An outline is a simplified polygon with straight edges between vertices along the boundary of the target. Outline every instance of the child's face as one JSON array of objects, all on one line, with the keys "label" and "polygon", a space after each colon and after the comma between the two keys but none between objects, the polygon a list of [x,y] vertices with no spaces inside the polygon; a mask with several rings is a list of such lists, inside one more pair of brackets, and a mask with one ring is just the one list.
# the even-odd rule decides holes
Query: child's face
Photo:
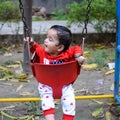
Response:
[{"label": "child's face", "polygon": [[54,56],[58,55],[61,51],[60,50],[59,40],[57,35],[57,31],[53,29],[49,29],[47,34],[47,38],[44,40],[45,52],[49,53],[50,55]]}]

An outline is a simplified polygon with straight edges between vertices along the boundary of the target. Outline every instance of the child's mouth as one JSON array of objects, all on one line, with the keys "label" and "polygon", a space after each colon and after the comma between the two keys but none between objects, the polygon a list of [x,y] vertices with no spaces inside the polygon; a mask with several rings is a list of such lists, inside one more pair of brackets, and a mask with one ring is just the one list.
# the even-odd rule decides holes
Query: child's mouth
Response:
[{"label": "child's mouth", "polygon": [[44,47],[47,47],[46,43],[45,45],[44,43]]}]

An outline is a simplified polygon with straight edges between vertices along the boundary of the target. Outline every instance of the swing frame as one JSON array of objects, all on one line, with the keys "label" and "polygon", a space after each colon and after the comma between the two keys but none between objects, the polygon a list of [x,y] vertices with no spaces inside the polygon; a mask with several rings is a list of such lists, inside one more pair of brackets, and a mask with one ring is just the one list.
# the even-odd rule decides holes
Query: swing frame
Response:
[{"label": "swing frame", "polygon": [[119,90],[120,84],[120,11],[119,13],[120,9],[120,0],[117,0],[116,7],[117,7],[116,11],[117,21],[117,35],[116,46],[115,53],[116,51],[115,62],[115,75],[114,78],[115,76],[114,83],[114,95],[115,101],[116,99],[119,104],[120,104]]}]

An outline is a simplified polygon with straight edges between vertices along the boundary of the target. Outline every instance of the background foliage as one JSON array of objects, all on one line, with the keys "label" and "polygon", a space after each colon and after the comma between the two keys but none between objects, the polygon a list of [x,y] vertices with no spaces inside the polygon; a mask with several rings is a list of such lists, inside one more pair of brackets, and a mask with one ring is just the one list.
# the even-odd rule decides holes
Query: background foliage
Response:
[{"label": "background foliage", "polygon": [[[103,32],[112,32],[112,33],[116,31],[116,0],[92,0],[90,10],[90,14],[88,15],[89,19],[89,23],[93,24],[94,28],[100,33]],[[66,9],[68,10],[66,11],[62,9],[57,10],[53,12],[54,16],[51,17],[51,19],[58,20],[68,20],[68,25],[74,24],[75,23],[79,23],[79,25],[83,24],[86,18],[86,15],[88,3],[89,0],[84,0],[80,3],[74,2],[70,4],[67,4]],[[21,15],[19,9],[19,3],[16,2],[16,3],[11,0],[0,0],[0,21],[5,21],[3,22],[10,21],[17,21],[21,20]]]},{"label": "background foliage", "polygon": [[[104,32],[102,31],[107,32],[108,30],[108,28],[111,32],[115,31],[116,27],[116,0],[110,0],[112,1],[106,0],[92,0],[90,9],[89,20],[89,21],[92,25],[94,22],[95,28],[95,30],[96,28],[98,32]],[[86,18],[85,19],[87,9],[88,1],[89,0],[84,0],[79,4],[76,2],[71,3],[73,4],[68,4],[67,6],[68,10],[68,14],[66,14],[67,18],[69,22],[69,24],[73,23],[77,23],[76,22],[81,24]]]},{"label": "background foliage", "polygon": [[15,3],[14,1],[14,4],[12,0],[8,0],[4,1],[5,0],[0,0],[0,21],[5,21],[3,22],[10,21],[16,21],[20,20],[20,14],[19,7],[18,3]]}]

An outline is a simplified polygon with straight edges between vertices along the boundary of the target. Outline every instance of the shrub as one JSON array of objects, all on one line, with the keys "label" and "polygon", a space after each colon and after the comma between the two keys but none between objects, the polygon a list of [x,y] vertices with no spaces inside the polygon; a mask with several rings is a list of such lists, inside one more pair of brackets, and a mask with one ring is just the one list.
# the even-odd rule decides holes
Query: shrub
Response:
[{"label": "shrub", "polygon": [[0,7],[0,21],[6,21],[4,22],[9,21],[13,21],[11,20],[18,21],[20,18],[20,13],[18,4],[15,4],[11,1],[4,1],[6,2],[1,2]]},{"label": "shrub", "polygon": [[52,14],[53,14],[52,19],[55,20],[63,20],[67,19],[65,14],[66,14],[64,10],[62,9],[57,9],[59,10],[55,10]]},{"label": "shrub", "polygon": [[112,62],[114,61],[115,57],[115,55],[114,48],[111,48],[107,49],[109,48],[103,49],[97,49],[99,48],[96,49],[92,50],[94,49],[90,50],[91,56],[92,57],[87,58],[87,61],[86,62],[90,64],[92,63],[96,63],[100,69],[101,68],[107,66],[107,63]]}]

